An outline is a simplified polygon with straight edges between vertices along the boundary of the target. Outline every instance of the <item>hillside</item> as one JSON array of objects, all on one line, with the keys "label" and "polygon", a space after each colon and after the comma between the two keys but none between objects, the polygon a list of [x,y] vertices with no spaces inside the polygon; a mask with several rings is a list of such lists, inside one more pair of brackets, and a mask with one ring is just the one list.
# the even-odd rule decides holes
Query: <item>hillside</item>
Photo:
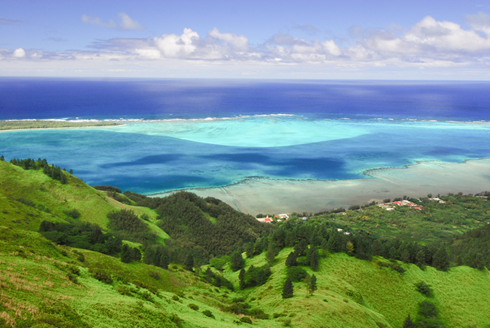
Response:
[{"label": "hillside", "polygon": [[[401,327],[408,314],[415,321],[436,327],[487,327],[490,323],[488,304],[490,297],[490,275],[486,268],[473,268],[452,263],[448,271],[440,271],[429,265],[420,266],[395,259],[389,260],[369,252],[363,242],[370,236],[354,229],[355,236],[333,233],[337,228],[327,213],[305,221],[293,217],[288,222],[264,226],[222,206],[220,201],[184,194],[159,200],[152,200],[129,193],[115,195],[92,188],[76,177],[65,172],[67,179],[65,185],[38,170],[26,170],[0,160],[0,326],[21,327],[218,327],[248,326],[248,320],[258,327]],[[96,224],[102,228],[103,234],[125,239],[122,244],[142,252],[141,260],[121,261],[119,252],[110,256],[97,251],[61,245],[47,239],[39,231],[42,221],[65,223],[80,228],[85,223]],[[246,229],[230,224],[228,228],[232,236],[244,236],[213,254],[226,256],[211,258],[208,265],[205,256],[198,259],[199,254],[210,255],[215,243],[205,244],[195,231],[205,224],[210,240],[224,238],[215,227],[227,216],[246,225]],[[135,234],[128,230],[121,230],[107,217],[122,210],[133,213],[138,226],[156,234],[152,243],[135,242]],[[291,269],[317,277],[317,289],[309,296],[304,277],[293,283],[293,298],[282,299],[283,287]],[[479,252],[486,241],[486,228],[481,232],[469,233],[447,241],[450,249],[475,243]],[[420,307],[425,300],[439,312],[435,317],[422,317]],[[342,225],[345,230],[349,221],[359,225],[355,211],[347,211]],[[424,296],[415,285],[421,282],[428,284],[434,296]],[[293,250],[298,255],[293,265],[288,258]],[[334,244],[340,235],[344,238],[337,250]],[[383,240],[383,244],[402,249],[404,244],[389,244]],[[163,263],[159,259],[167,253],[171,261]],[[179,254],[173,255],[181,245],[189,245]],[[195,214],[195,223],[188,217],[187,212]],[[188,263],[189,255],[195,255],[195,262]],[[186,212],[176,205],[185,202]],[[478,221],[489,221],[489,217],[481,217]],[[174,220],[174,227],[164,220]],[[349,241],[356,248],[350,252]]]}]

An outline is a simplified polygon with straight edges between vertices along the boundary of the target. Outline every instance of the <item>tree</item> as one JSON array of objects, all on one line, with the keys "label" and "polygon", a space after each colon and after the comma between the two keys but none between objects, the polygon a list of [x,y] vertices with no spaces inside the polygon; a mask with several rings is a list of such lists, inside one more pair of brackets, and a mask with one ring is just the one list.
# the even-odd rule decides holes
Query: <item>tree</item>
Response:
[{"label": "tree", "polygon": [[285,282],[283,289],[282,298],[284,299],[293,297],[293,286],[292,282],[290,278],[287,278],[287,279]]},{"label": "tree", "polygon": [[382,256],[382,250],[383,248],[381,242],[378,240],[376,240],[373,245],[372,252],[373,250],[373,255],[378,256]]},{"label": "tree", "polygon": [[230,261],[230,267],[234,272],[243,268],[244,268],[245,264],[245,262],[243,258],[242,257],[240,250],[237,250],[232,253]]},{"label": "tree", "polygon": [[296,266],[297,264],[297,259],[296,254],[294,251],[290,253],[287,258],[286,261],[285,265],[288,267]]},{"label": "tree", "polygon": [[354,251],[354,246],[352,242],[350,241],[349,240],[346,244],[347,253],[350,255],[352,255]]},{"label": "tree", "polygon": [[399,253],[398,249],[393,246],[392,246],[389,251],[389,258],[391,259],[398,260],[399,258]]},{"label": "tree", "polygon": [[250,243],[246,244],[245,249],[245,253],[246,251],[247,258],[252,258],[254,255],[254,245],[253,243]]},{"label": "tree", "polygon": [[194,262],[194,258],[192,254],[188,254],[188,255],[185,261],[185,268],[190,271],[193,271]]},{"label": "tree", "polygon": [[342,251],[342,238],[340,234],[336,231],[334,231],[331,235],[328,242],[328,248],[329,252],[334,253]]},{"label": "tree", "polygon": [[304,239],[302,239],[296,246],[295,244],[294,250],[297,254],[298,257],[306,255],[306,253],[308,249],[308,244],[306,240]]},{"label": "tree", "polygon": [[447,252],[444,246],[441,246],[438,251],[434,254],[432,262],[433,266],[437,269],[443,271],[447,271],[449,267],[449,261]]},{"label": "tree", "polygon": [[315,275],[313,274],[310,278],[307,287],[307,289],[310,295],[313,295],[314,291],[317,290],[317,280]]},{"label": "tree", "polygon": [[310,266],[313,271],[317,271],[319,266],[319,260],[318,253],[315,247],[312,247],[313,250],[310,257]]},{"label": "tree", "polygon": [[416,327],[414,323],[411,319],[410,314],[409,314],[405,320],[403,326],[403,328],[414,328]]},{"label": "tree", "polygon": [[130,252],[131,254],[131,260],[134,261],[140,261],[142,256],[140,250],[137,248],[132,248]]},{"label": "tree", "polygon": [[270,263],[274,262],[276,254],[276,250],[273,243],[271,242],[270,241],[266,255],[266,258],[269,263]]},{"label": "tree", "polygon": [[168,253],[166,250],[164,250],[160,258],[160,262],[159,266],[165,269],[168,269],[168,266],[170,261]]},{"label": "tree", "polygon": [[2,154],[0,157],[0,161],[5,161],[4,157]]},{"label": "tree", "polygon": [[422,269],[424,269],[425,265],[426,256],[424,250],[422,249],[417,253],[416,258],[416,265],[420,267]]},{"label": "tree", "polygon": [[121,261],[125,263],[130,263],[131,261],[131,254],[129,246],[126,244],[125,243],[122,247],[121,256]]},{"label": "tree", "polygon": [[243,268],[240,270],[239,277],[239,281],[240,289],[244,290],[246,286],[245,282],[244,278],[245,280],[245,271]]},{"label": "tree", "polygon": [[324,238],[323,237],[321,244],[322,254],[321,254],[324,259],[326,257],[326,253],[328,248],[328,241]]}]

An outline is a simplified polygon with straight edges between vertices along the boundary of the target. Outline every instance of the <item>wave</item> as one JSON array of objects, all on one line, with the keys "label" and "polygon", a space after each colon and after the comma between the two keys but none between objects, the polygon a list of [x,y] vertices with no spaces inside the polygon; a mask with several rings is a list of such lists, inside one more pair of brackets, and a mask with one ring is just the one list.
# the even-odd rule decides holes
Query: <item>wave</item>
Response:
[{"label": "wave", "polygon": [[[68,117],[62,118],[34,119],[17,119],[3,120],[6,121],[46,121],[59,122],[82,123],[107,122],[128,123],[151,123],[192,122],[204,122],[223,121],[247,119],[260,118],[293,118],[312,119],[304,114],[288,114],[278,113],[276,114],[267,114],[241,115],[225,117],[188,118],[175,118],[157,119],[135,118],[110,118],[106,119],[84,118],[72,118]],[[428,123],[441,123],[464,124],[473,124],[486,125],[490,124],[490,120],[468,121],[423,119],[383,117],[371,118],[341,117],[342,118],[322,118],[318,117],[315,119],[334,121],[365,122],[402,123],[415,123],[419,122]]]}]

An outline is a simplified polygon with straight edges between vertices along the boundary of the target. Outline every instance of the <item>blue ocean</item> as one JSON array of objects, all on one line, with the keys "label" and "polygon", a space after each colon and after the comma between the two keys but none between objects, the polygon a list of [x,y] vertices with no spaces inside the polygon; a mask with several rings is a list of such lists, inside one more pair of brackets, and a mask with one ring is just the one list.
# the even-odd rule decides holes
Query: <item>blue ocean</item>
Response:
[{"label": "blue ocean", "polygon": [[90,185],[109,184],[127,190],[147,194],[179,189],[216,187],[237,183],[251,177],[300,180],[307,179],[328,180],[368,178],[362,173],[371,169],[403,166],[422,161],[462,162],[467,159],[490,157],[490,82],[306,81],[179,80],[109,80],[0,78],[0,120],[43,119],[74,121],[103,120],[121,122],[122,126],[71,129],[13,131],[0,133],[0,152],[8,160],[12,158],[46,158],[48,162],[71,170]]}]

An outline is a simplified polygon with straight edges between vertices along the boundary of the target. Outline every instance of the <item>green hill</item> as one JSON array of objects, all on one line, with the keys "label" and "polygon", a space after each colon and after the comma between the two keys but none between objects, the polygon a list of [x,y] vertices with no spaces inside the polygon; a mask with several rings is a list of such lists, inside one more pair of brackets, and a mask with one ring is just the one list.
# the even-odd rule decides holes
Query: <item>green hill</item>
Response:
[{"label": "green hill", "polygon": [[[372,261],[355,258],[354,254],[323,252],[320,231],[325,231],[335,240],[334,234],[320,228],[326,222],[311,220],[313,234],[301,220],[290,219],[287,224],[261,225],[247,217],[232,212],[215,199],[201,199],[194,195],[182,194],[160,200],[153,200],[128,194],[115,197],[108,192],[96,190],[74,176],[65,172],[67,179],[65,184],[46,175],[40,170],[26,169],[0,161],[0,326],[21,327],[220,327],[248,326],[248,319],[257,327],[402,327],[408,313],[415,322],[421,318],[419,307],[426,300],[438,311],[437,317],[425,321],[426,326],[437,321],[445,327],[488,327],[490,323],[488,304],[490,297],[490,276],[487,269],[453,265],[448,271],[439,271],[429,265],[423,270],[416,265],[374,256]],[[134,235],[123,230],[121,236],[128,238],[124,243],[142,251],[143,259],[124,264],[118,256],[110,256],[94,251],[59,245],[47,239],[38,231],[43,221],[76,224],[88,223],[100,225],[104,234],[119,234],[107,214],[123,210],[132,211],[138,221],[157,235],[153,244],[139,243],[132,239]],[[317,279],[317,289],[309,296],[304,279],[293,283],[293,298],[282,299],[283,287],[288,275],[286,260],[293,250],[301,252],[297,245],[302,243],[306,245],[305,256],[297,257],[298,267]],[[271,276],[257,282],[256,286],[240,289],[240,270],[232,271],[227,257],[221,257],[222,270],[217,257],[206,265],[206,256],[229,254],[239,246],[244,247],[244,271],[247,278],[270,270]],[[169,256],[184,244],[184,254],[203,254],[202,262],[195,260],[193,272],[184,268],[182,259],[175,255],[167,269],[149,264],[158,247],[169,250]],[[449,242],[453,250],[458,245],[485,245],[486,231],[469,233]],[[314,251],[321,255],[317,272],[311,269],[307,257]],[[416,284],[421,282],[429,284],[434,296],[428,297],[417,290]],[[221,250],[216,240],[225,239],[228,231],[237,244],[224,242]],[[207,245],[197,232],[202,226],[212,242]],[[183,208],[195,214],[194,221],[175,204],[184,204]],[[231,223],[225,228],[219,228],[225,219]],[[224,287],[227,281],[232,282],[232,288]],[[129,205],[115,199],[129,203],[153,207]],[[460,247],[457,254],[464,253],[464,247]],[[168,222],[174,218],[174,227]],[[168,234],[162,228],[169,227]],[[346,217],[355,217],[349,212]]]}]

